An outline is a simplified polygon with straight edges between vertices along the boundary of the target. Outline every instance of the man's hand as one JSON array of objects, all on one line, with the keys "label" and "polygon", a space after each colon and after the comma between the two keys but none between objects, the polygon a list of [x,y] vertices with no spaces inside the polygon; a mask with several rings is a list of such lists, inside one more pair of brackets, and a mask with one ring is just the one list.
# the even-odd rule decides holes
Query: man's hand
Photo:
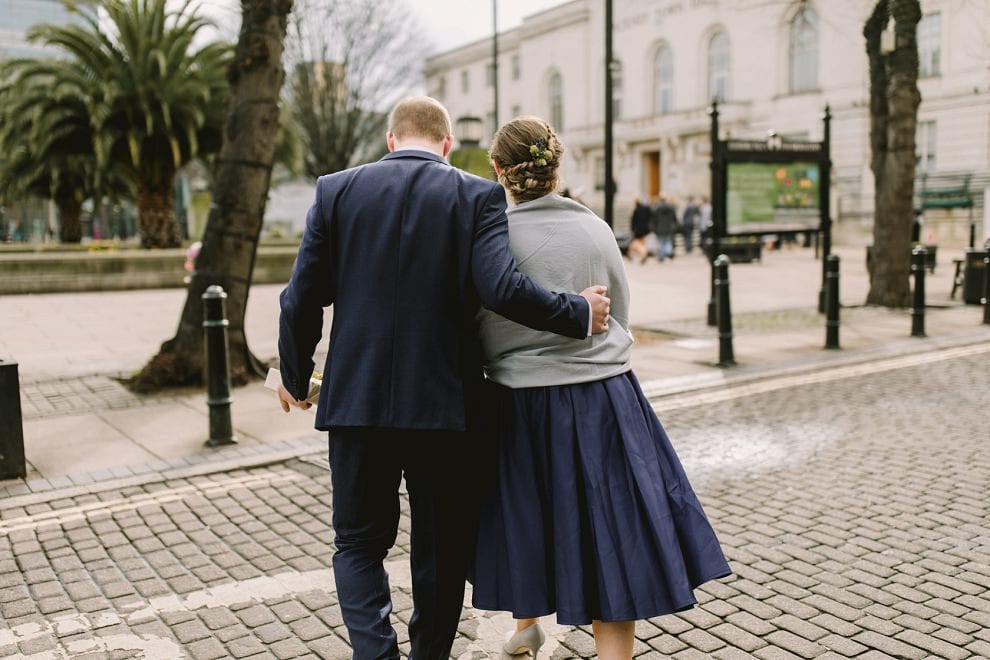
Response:
[{"label": "man's hand", "polygon": [[601,285],[594,285],[581,292],[580,295],[586,299],[591,307],[592,315],[592,334],[598,334],[607,332],[610,307],[610,299],[604,295],[608,288]]},{"label": "man's hand", "polygon": [[283,385],[278,385],[278,395],[279,401],[284,412],[288,413],[290,411],[290,407],[297,407],[303,410],[306,410],[310,408],[312,404],[306,401],[301,401],[297,400],[285,389]]}]

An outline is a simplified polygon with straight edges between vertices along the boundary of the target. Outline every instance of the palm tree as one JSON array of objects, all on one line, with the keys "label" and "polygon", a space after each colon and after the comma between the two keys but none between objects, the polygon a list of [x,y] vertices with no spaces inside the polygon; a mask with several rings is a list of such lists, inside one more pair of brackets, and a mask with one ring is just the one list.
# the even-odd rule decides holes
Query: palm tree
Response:
[{"label": "palm tree", "polygon": [[166,0],[110,0],[100,3],[106,22],[94,11],[71,5],[82,17],[80,24],[37,26],[28,33],[30,39],[63,48],[79,68],[79,76],[88,81],[90,118],[98,169],[106,170],[112,162],[122,164],[133,182],[139,215],[139,229],[144,247],[174,247],[182,244],[171,191],[176,171],[192,159],[219,148],[224,102],[228,87],[225,76],[231,53],[230,45],[214,41],[194,51],[192,41],[209,22],[194,13],[189,0],[173,12],[166,10]]},{"label": "palm tree", "polygon": [[[0,69],[0,80],[6,81],[0,88],[0,152],[6,155],[0,165],[0,199],[10,202],[30,195],[54,200],[60,216],[60,241],[68,243],[80,242],[82,233],[80,220],[82,205],[108,177],[98,177],[88,107],[87,81],[79,77],[77,68],[70,62],[59,60],[11,60]],[[120,187],[119,178],[112,182]]]}]

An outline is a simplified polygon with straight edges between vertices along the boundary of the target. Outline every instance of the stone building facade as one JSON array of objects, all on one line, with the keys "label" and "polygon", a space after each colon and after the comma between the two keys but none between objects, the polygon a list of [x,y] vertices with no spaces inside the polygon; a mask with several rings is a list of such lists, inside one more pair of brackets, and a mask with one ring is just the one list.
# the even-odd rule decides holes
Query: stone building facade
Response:
[{"label": "stone building facade", "polygon": [[[615,0],[613,4],[614,140],[614,174],[617,187],[615,225],[621,230],[635,196],[665,193],[678,199],[709,194],[710,121],[708,111],[712,97],[720,99],[722,137],[759,138],[771,130],[784,137],[821,140],[823,110],[829,105],[832,115],[833,217],[839,241],[870,242],[874,181],[870,170],[868,65],[862,30],[873,0]],[[975,209],[930,209],[925,211],[925,237],[944,245],[965,244],[973,218],[979,243],[984,232],[983,188],[990,185],[990,3],[979,0],[922,0],[923,18],[919,28],[922,103],[919,114],[917,190],[967,185],[975,201]],[[604,1],[574,0],[526,17],[520,26],[498,35],[499,120],[522,114],[537,114],[550,120],[560,133],[567,150],[563,174],[567,186],[596,210],[604,204]],[[485,39],[430,57],[425,72],[429,93],[444,101],[454,119],[467,115],[484,118],[487,136],[493,131],[492,39]]]},{"label": "stone building facade", "polygon": [[0,58],[40,57],[53,55],[53,50],[41,44],[28,42],[27,33],[32,26],[40,23],[63,24],[80,21],[80,17],[69,10],[61,0],[0,0]]},{"label": "stone building facade", "polygon": [[[28,42],[27,35],[31,27],[40,23],[65,24],[80,21],[80,17],[70,11],[61,0],[0,0],[0,61],[10,58],[29,58],[54,57],[59,52],[54,48],[43,44]],[[46,200],[33,199],[5,207],[0,206],[0,243],[9,240],[25,241],[32,240],[40,243],[57,223],[54,204]]]}]

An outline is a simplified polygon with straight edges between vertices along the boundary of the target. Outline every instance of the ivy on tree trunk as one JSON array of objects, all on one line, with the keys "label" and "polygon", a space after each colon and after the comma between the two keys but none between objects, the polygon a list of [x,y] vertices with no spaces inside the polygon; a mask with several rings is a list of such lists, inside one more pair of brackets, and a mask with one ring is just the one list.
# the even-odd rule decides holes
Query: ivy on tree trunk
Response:
[{"label": "ivy on tree trunk", "polygon": [[[911,231],[914,214],[914,181],[916,162],[915,138],[918,108],[922,99],[917,84],[919,65],[916,32],[922,15],[919,0],[878,0],[864,27],[870,74],[871,166],[875,181],[874,237],[870,265],[870,288],[866,303],[889,307],[907,307],[911,303],[910,272]],[[883,35],[892,20],[894,37],[893,50],[884,50]]]},{"label": "ivy on tree trunk", "polygon": [[176,333],[129,383],[135,390],[148,391],[165,387],[195,385],[203,382],[205,364],[202,295],[208,286],[220,285],[226,293],[231,380],[236,385],[263,374],[264,366],[249,350],[244,330],[244,320],[253,267],[268,194],[279,126],[279,94],[284,78],[282,59],[288,18],[293,6],[293,0],[241,0],[242,22],[234,60],[228,74],[231,87],[227,106],[222,148],[216,162],[213,199],[200,251]]}]

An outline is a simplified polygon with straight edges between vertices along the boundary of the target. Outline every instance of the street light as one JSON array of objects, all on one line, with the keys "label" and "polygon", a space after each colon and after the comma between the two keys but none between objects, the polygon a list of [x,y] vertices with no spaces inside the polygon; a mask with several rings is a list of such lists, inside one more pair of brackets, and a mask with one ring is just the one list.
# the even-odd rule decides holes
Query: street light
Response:
[{"label": "street light", "polygon": [[497,130],[499,126],[499,88],[498,65],[498,34],[497,11],[497,0],[492,0],[493,41],[492,43],[493,61],[492,67],[493,99],[494,110],[493,113],[493,130]]},{"label": "street light", "polygon": [[497,180],[488,157],[488,151],[480,146],[484,128],[482,118],[471,115],[463,115],[456,120],[456,136],[458,140],[458,147],[450,152],[448,159],[451,165],[460,169],[491,180]]},{"label": "street light", "polygon": [[483,120],[479,117],[471,115],[465,115],[460,117],[456,121],[456,128],[458,141],[461,148],[474,148],[479,147],[483,132]]},{"label": "street light", "polygon": [[605,197],[604,220],[609,226],[613,227],[614,188],[613,165],[613,70],[612,43],[612,0],[605,0],[605,117],[604,121],[605,179],[604,185]]}]

